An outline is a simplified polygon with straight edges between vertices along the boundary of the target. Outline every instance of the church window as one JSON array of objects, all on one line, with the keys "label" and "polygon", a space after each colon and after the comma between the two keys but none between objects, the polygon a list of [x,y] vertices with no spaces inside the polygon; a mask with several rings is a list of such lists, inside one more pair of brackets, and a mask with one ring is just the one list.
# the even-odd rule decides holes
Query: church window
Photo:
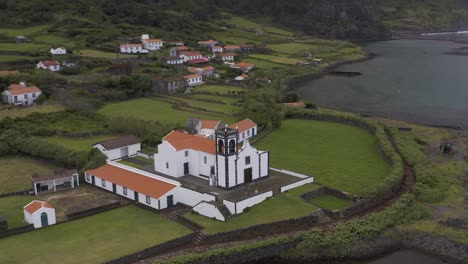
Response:
[{"label": "church window", "polygon": [[250,156],[246,156],[248,157],[245,157],[245,164],[248,165],[252,162],[251,161]]},{"label": "church window", "polygon": [[219,153],[223,153],[224,151],[224,144],[223,140],[219,140],[218,143],[218,151]]},{"label": "church window", "polygon": [[229,145],[229,154],[235,153],[236,145],[236,144],[235,140],[230,140]]}]

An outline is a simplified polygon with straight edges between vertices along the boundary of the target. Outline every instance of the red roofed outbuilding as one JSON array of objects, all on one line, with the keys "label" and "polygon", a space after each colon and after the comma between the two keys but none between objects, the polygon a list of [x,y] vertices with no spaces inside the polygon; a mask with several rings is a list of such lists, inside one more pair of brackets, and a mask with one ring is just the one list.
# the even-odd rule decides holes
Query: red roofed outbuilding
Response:
[{"label": "red roofed outbuilding", "polygon": [[56,219],[55,210],[49,203],[42,201],[35,200],[24,206],[24,217],[26,222],[33,225],[35,229],[47,226],[56,224]]}]

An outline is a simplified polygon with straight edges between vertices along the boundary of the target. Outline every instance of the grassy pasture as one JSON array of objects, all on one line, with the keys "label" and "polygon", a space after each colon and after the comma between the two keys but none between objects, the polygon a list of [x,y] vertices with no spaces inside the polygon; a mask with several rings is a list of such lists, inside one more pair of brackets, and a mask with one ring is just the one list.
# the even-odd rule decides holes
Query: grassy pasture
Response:
[{"label": "grassy pasture", "polygon": [[250,208],[247,212],[233,217],[225,222],[211,219],[203,216],[190,213],[186,214],[185,216],[190,219],[205,227],[203,231],[204,233],[211,234],[239,229],[255,225],[268,223],[306,216],[319,208],[303,200],[300,196],[305,193],[318,188],[318,186],[313,184],[308,184],[295,189],[294,189],[275,197],[269,199],[257,205]]},{"label": "grassy pasture", "polygon": [[15,55],[0,55],[0,63],[8,63],[18,61],[33,61],[34,59],[34,58],[29,56]]},{"label": "grassy pasture", "polygon": [[54,144],[60,145],[66,148],[76,151],[89,151],[93,148],[91,147],[98,142],[118,137],[118,135],[103,135],[99,136],[96,136],[84,138],[69,138],[56,136],[48,137],[37,137],[41,140]]},{"label": "grassy pasture", "polygon": [[[224,103],[226,104],[208,102],[204,101],[194,100],[189,97],[185,98],[181,97],[176,97],[178,98],[174,98],[174,100],[185,103],[192,107],[203,109],[207,111],[212,111],[227,114],[236,114],[240,112],[241,111],[241,107],[237,106],[231,104],[231,102],[236,101],[229,98],[224,98],[224,99],[220,97],[216,98],[217,97],[212,97],[213,100],[218,100],[226,102]],[[195,98],[203,99],[199,97],[202,95],[196,95],[192,98],[197,99]]]},{"label": "grassy pasture", "polygon": [[50,47],[50,45],[42,44],[30,43],[18,44],[11,42],[13,43],[0,43],[0,51],[4,51],[23,52],[43,52],[45,53],[49,51]]},{"label": "grassy pasture", "polygon": [[12,41],[14,41],[14,37],[21,35],[28,37],[35,34],[46,31],[51,26],[49,25],[37,25],[39,26],[35,26],[24,28],[19,29],[7,28],[0,28],[0,35],[3,35],[8,37],[12,37]]},{"label": "grassy pasture", "polygon": [[0,247],[3,251],[0,255],[0,263],[88,263],[103,263],[112,259],[121,257],[190,233],[188,229],[181,225],[152,212],[133,206],[128,206],[56,226],[6,238],[0,240]]},{"label": "grassy pasture", "polygon": [[38,112],[39,113],[46,113],[62,111],[64,110],[64,107],[60,105],[52,103],[46,103],[48,104],[40,105],[36,105],[28,107],[20,108],[15,108],[7,110],[8,109],[1,109],[0,112],[0,120],[6,117],[15,118],[20,117],[24,117],[32,113]]},{"label": "grassy pasture", "polygon": [[313,204],[321,208],[327,209],[330,210],[340,210],[344,209],[352,204],[352,201],[341,199],[334,196],[328,195],[321,195],[317,197],[310,200],[309,201]]},{"label": "grassy pasture", "polygon": [[245,62],[252,63],[254,64],[256,68],[270,70],[272,69],[285,67],[285,65],[283,64],[279,64],[274,62],[263,60],[252,58],[243,58],[242,61]]},{"label": "grassy pasture", "polygon": [[390,173],[391,165],[383,159],[378,147],[376,138],[368,132],[357,127],[336,123],[305,120],[285,120],[280,128],[256,144],[257,148],[271,151],[271,167],[282,168],[314,176],[316,181],[329,186],[354,194],[365,194],[370,187],[380,182]]},{"label": "grassy pasture", "polygon": [[256,59],[269,61],[275,63],[277,63],[285,65],[295,65],[304,60],[297,59],[295,58],[281,57],[277,55],[257,54],[250,54],[249,57]]},{"label": "grassy pasture", "polygon": [[245,91],[245,89],[241,87],[236,86],[220,85],[199,85],[201,86],[197,86],[194,90],[195,93],[199,91],[202,92],[206,92],[214,94],[218,94],[222,95],[229,94],[229,92],[240,92]]},{"label": "grassy pasture", "polygon": [[53,164],[25,157],[4,157],[0,159],[0,194],[31,189],[31,177],[33,173],[45,173],[52,172],[56,168]]},{"label": "grassy pasture", "polygon": [[87,57],[96,58],[107,59],[124,58],[128,58],[137,57],[137,55],[125,54],[115,53],[111,52],[107,52],[95,50],[77,50],[73,52],[74,55]]}]

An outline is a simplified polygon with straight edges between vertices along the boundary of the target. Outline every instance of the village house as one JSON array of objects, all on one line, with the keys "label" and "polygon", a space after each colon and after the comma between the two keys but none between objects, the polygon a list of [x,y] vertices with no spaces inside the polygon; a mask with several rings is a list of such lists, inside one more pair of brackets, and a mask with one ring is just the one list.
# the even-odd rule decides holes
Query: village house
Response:
[{"label": "village house", "polygon": [[182,52],[189,52],[190,50],[190,48],[185,46],[179,46],[177,47],[173,47],[169,49],[169,52],[170,56],[180,56]]},{"label": "village house", "polygon": [[2,94],[4,104],[5,103],[17,105],[29,105],[33,104],[42,93],[40,89],[36,86],[32,86],[28,87],[25,82],[20,82],[20,84],[11,84]]},{"label": "village house", "polygon": [[55,210],[49,203],[42,201],[35,200],[25,206],[24,207],[24,218],[26,222],[33,225],[36,229],[47,226],[56,224],[56,219]]},{"label": "village house", "polygon": [[188,67],[188,69],[187,69],[189,72],[199,74],[203,76],[210,77],[215,75],[215,68],[211,66],[207,66],[205,67],[198,68],[196,67]]},{"label": "village house", "polygon": [[239,143],[241,143],[252,138],[256,136],[258,132],[258,128],[256,123],[251,120],[248,118],[233,124],[229,126],[230,128],[237,129],[239,135],[238,139]]},{"label": "village house", "polygon": [[317,66],[321,64],[323,60],[323,59],[318,58],[314,58],[312,61],[314,66]]},{"label": "village house", "polygon": [[97,143],[92,147],[98,149],[102,153],[110,160],[116,160],[136,155],[141,149],[141,141],[139,138],[129,135],[131,136],[126,136],[118,138],[108,140]]},{"label": "village house", "polygon": [[256,66],[253,64],[244,62],[240,62],[230,66],[231,68],[238,69],[245,73],[248,72],[254,68]]},{"label": "village house", "polygon": [[219,120],[208,120],[189,118],[187,121],[187,128],[192,134],[196,134],[205,138],[214,139],[215,131],[224,127],[226,127],[226,125],[223,121]]},{"label": "village house", "polygon": [[163,94],[175,94],[179,92],[184,92],[188,86],[186,79],[181,76],[175,76],[177,77],[157,78],[152,82],[152,88],[153,92]]},{"label": "village house", "polygon": [[213,46],[212,48],[212,52],[215,53],[220,53],[224,51],[223,47],[221,46]]},{"label": "village house", "polygon": [[63,55],[67,54],[66,48],[62,47],[59,47],[55,49],[53,48],[50,49],[50,53],[53,55]]},{"label": "village house", "polygon": [[241,51],[241,47],[237,45],[227,45],[225,46],[224,47],[224,51],[226,52],[230,52],[234,53],[235,52],[239,52]]},{"label": "village house", "polygon": [[197,43],[201,46],[199,47],[202,47],[211,48],[217,45],[218,43],[218,41],[214,40],[209,40],[207,41],[201,41]]},{"label": "village house", "polygon": [[249,79],[249,76],[245,74],[242,74],[242,75],[235,77],[235,79],[233,80],[239,81],[243,81]]},{"label": "village house", "polygon": [[190,74],[192,75],[187,75],[183,77],[186,79],[188,86],[195,86],[203,84],[203,79],[202,75],[198,74]]},{"label": "village house", "polygon": [[255,51],[256,46],[253,44],[242,44],[240,45],[239,45],[241,49],[241,52],[246,53],[250,53]]},{"label": "village house", "polygon": [[168,41],[169,46],[170,45],[177,46],[184,46],[184,42],[182,41]]},{"label": "village house", "polygon": [[34,194],[37,195],[42,192],[54,191],[78,187],[79,185],[79,176],[77,170],[67,170],[63,169],[61,170],[57,170],[52,173],[46,174],[34,174],[32,177],[32,182]]},{"label": "village house", "polygon": [[221,60],[224,61],[234,61],[236,56],[238,56],[238,54],[234,53],[219,53],[218,55]]},{"label": "village house", "polygon": [[166,58],[166,63],[172,65],[176,65],[183,64],[184,62],[184,61],[181,57],[177,56],[171,56]]},{"label": "village house", "polygon": [[128,44],[121,44],[120,47],[120,52],[123,53],[148,53],[149,51],[145,49],[143,49],[143,45],[141,44],[130,44],[126,43]]},{"label": "village house", "polygon": [[58,61],[54,61],[49,60],[45,61],[40,61],[36,66],[37,69],[43,69],[53,71],[59,71],[61,70],[61,66],[59,62]]},{"label": "village house", "polygon": [[27,42],[27,38],[24,36],[17,36],[16,35],[15,40],[17,44],[22,44]]},{"label": "village house", "polygon": [[187,62],[202,59],[203,56],[202,55],[200,52],[194,51],[196,52],[182,52],[180,53],[180,57],[182,58],[184,62]]},{"label": "village house", "polygon": [[154,51],[158,50],[162,48],[164,44],[163,40],[157,39],[145,39],[141,41],[143,45],[146,50]]}]

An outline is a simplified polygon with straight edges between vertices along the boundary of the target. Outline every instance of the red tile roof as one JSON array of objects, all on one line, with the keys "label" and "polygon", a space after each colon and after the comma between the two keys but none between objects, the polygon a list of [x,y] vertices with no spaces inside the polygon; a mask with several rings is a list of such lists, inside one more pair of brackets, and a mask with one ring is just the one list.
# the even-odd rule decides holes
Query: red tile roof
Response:
[{"label": "red tile roof", "polygon": [[27,94],[28,93],[41,92],[41,91],[38,87],[34,86],[29,87],[20,85],[18,84],[13,84],[8,87],[8,92],[9,92],[13,95]]},{"label": "red tile roof", "polygon": [[201,122],[201,128],[212,129],[216,129],[216,128],[221,121],[219,120],[200,120]]},{"label": "red tile roof", "polygon": [[32,214],[41,209],[42,208],[49,208],[53,209],[53,208],[49,203],[41,201],[35,200],[34,201],[25,206],[24,208],[28,213]]},{"label": "red tile roof", "polygon": [[179,55],[183,56],[181,55],[190,56],[199,56],[203,55],[199,52],[196,51],[192,52],[180,52],[182,53]]},{"label": "red tile roof", "polygon": [[146,39],[144,40],[143,41],[143,42],[147,42],[151,43],[158,42],[163,42],[163,40],[159,39]]},{"label": "red tile roof", "polygon": [[241,48],[240,46],[234,45],[228,45],[223,47],[225,48],[223,49],[230,50],[240,50]]},{"label": "red tile roof", "polygon": [[142,194],[158,199],[170,191],[177,187],[176,185],[140,174],[121,168],[111,165],[107,164],[99,168],[92,170],[86,171],[86,173],[100,178],[110,182],[127,188]]},{"label": "red tile roof", "polygon": [[205,58],[201,58],[199,59],[190,60],[187,62],[195,64],[205,63],[209,61],[209,59]]},{"label": "red tile roof", "polygon": [[211,66],[207,66],[200,68],[204,70],[204,71],[208,71],[215,70],[215,68]]},{"label": "red tile roof", "polygon": [[190,48],[185,46],[181,46],[174,48],[179,51],[186,50],[190,50]]},{"label": "red tile roof", "polygon": [[234,67],[242,68],[246,68],[253,67],[256,65],[249,63],[244,62],[240,62],[236,64],[235,63]]},{"label": "red tile roof", "polygon": [[215,141],[213,140],[192,135],[179,131],[173,131],[165,137],[163,139],[171,145],[178,151],[188,149],[192,149],[211,154],[216,155],[216,148]]},{"label": "red tile roof", "polygon": [[45,66],[54,66],[59,65],[61,64],[57,61],[51,61],[47,60],[49,61],[40,61],[40,63],[41,63]]},{"label": "red tile roof", "polygon": [[256,126],[257,126],[257,124],[251,120],[247,118],[248,119],[245,119],[229,126],[231,128],[238,128],[239,133],[241,133]]},{"label": "red tile roof", "polygon": [[199,74],[193,74],[189,75],[183,76],[185,79],[198,78],[203,77]]}]

